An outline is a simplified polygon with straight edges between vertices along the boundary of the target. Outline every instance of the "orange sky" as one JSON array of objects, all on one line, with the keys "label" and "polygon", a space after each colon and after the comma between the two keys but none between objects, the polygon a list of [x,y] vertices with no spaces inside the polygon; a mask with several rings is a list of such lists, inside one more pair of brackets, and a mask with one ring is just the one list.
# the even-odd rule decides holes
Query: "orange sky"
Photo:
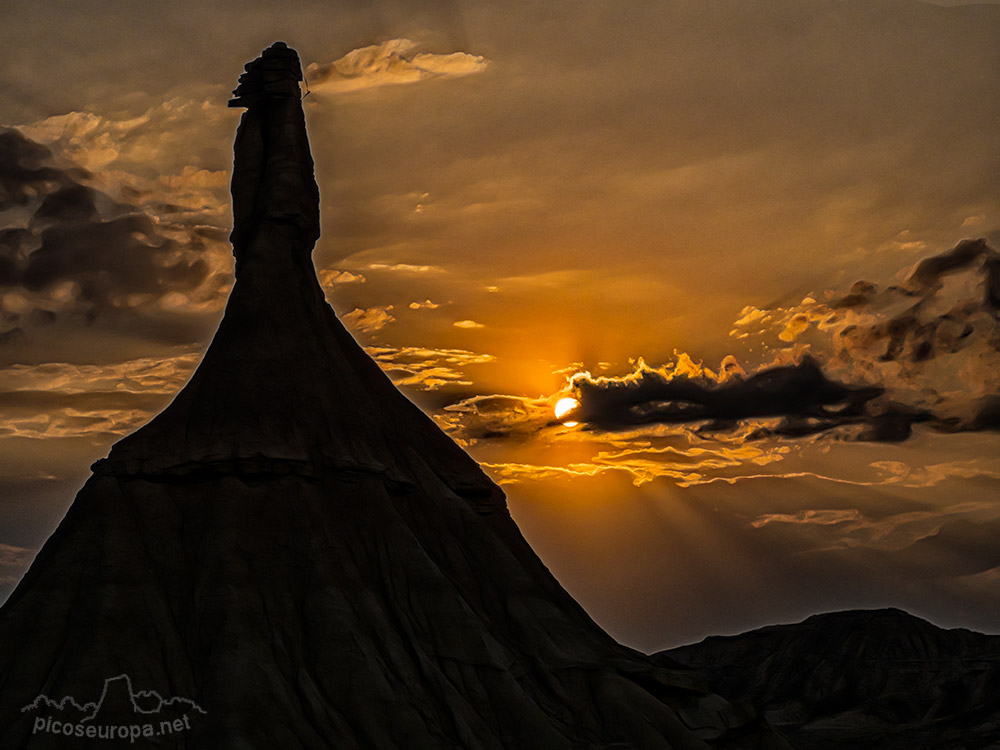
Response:
[{"label": "orange sky", "polygon": [[[516,521],[562,582],[616,636],[647,649],[849,606],[900,606],[943,623],[997,630],[995,582],[1000,563],[987,541],[1000,522],[995,439],[985,408],[1000,390],[995,313],[984,300],[991,255],[979,255],[936,274],[914,273],[920,260],[947,252],[965,237],[987,237],[998,250],[997,38],[1000,10],[992,3],[943,8],[914,0],[607,3],[559,2],[499,9],[492,4],[302,3],[280,14],[263,3],[174,4],[169,8],[126,8],[104,1],[60,10],[14,0],[0,38],[19,53],[0,70],[7,142],[0,217],[0,595],[5,595],[72,499],[94,459],[166,404],[191,371],[217,324],[231,281],[228,181],[236,114],[224,104],[241,66],[277,37],[298,48],[310,80],[306,111],[322,197],[323,235],[313,256],[332,305],[392,376],[506,486]],[[681,378],[711,389],[809,354],[830,382],[885,390],[853,423],[788,434],[806,423],[802,408],[733,418],[715,403],[704,419],[627,421],[662,407],[663,396],[624,407],[592,406],[644,373],[656,387]],[[929,415],[900,443],[858,441],[886,406]],[[585,370],[594,417],[571,429],[555,421],[552,406]],[[909,321],[897,356],[886,358],[900,316]],[[843,303],[859,279],[873,284],[856,302]],[[75,188],[45,204],[60,185]]]}]

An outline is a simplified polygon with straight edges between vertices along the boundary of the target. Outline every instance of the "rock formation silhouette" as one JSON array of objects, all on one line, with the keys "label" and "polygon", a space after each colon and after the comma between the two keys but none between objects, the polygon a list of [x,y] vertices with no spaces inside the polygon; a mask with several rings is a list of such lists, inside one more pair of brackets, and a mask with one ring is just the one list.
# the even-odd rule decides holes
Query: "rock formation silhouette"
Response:
[{"label": "rock formation silhouette", "polygon": [[398,391],[347,332],[325,300],[310,258],[319,230],[318,196],[299,93],[300,67],[296,52],[278,42],[248,65],[230,104],[246,108],[237,133],[232,183],[236,280],[220,327],[193,378],[159,416],[115,445],[79,493],[67,514],[0,613],[0,748],[107,747],[105,742],[40,732],[24,708],[39,696],[90,696],[105,679],[124,674],[137,689],[192,700],[204,711],[181,730],[156,736],[156,746],[183,748],[679,748],[786,748],[747,705],[737,707],[708,692],[696,672],[627,649],[602,631],[556,581],[524,540],[507,509],[503,493],[465,452]]}]

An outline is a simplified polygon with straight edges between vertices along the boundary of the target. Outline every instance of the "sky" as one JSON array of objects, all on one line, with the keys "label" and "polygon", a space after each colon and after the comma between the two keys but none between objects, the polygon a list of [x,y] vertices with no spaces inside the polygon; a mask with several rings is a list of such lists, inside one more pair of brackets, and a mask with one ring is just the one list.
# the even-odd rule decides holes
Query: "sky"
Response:
[{"label": "sky", "polygon": [[168,4],[7,0],[0,29],[0,129],[0,599],[8,595],[87,477],[90,464],[164,407],[191,374],[217,326],[232,280],[228,183],[238,111],[225,106],[243,65],[278,38],[297,49],[307,72],[303,99],[321,195],[322,233],[313,257],[333,309],[400,387],[471,453],[506,490],[514,519],[547,566],[603,627],[624,642],[648,651],[842,608],[897,606],[946,626],[1000,633],[1000,325],[1000,187],[999,4],[903,0],[710,0],[497,2],[176,2]]}]

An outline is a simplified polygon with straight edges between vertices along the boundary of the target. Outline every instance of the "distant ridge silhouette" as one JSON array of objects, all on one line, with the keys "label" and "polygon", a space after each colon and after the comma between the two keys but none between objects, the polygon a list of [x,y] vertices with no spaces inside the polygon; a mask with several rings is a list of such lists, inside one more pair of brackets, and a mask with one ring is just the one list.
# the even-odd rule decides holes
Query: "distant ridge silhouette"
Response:
[{"label": "distant ridge silhouette", "polygon": [[670,664],[682,663],[705,674],[712,688],[734,701],[749,701],[765,713],[797,749],[819,750],[862,748],[885,750],[970,750],[1000,747],[1000,636],[985,635],[960,628],[945,630],[901,610],[856,610],[813,615],[799,624],[770,626],[734,636],[713,636],[695,644],[669,650],[655,656]]}]

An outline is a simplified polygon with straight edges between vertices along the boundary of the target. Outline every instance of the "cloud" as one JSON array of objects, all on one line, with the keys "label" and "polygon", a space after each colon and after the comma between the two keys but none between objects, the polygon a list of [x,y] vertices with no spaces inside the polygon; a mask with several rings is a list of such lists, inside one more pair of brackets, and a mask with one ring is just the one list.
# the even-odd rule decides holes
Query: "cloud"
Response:
[{"label": "cloud", "polygon": [[139,359],[102,365],[58,363],[46,363],[38,365],[15,365],[0,369],[0,436],[22,438],[108,437],[124,435],[146,422],[178,391],[193,371],[200,354],[189,349],[172,357]]},{"label": "cloud", "polygon": [[419,274],[430,273],[441,273],[445,270],[439,266],[425,265],[418,265],[403,263],[381,262],[370,262],[365,267],[370,270],[375,270],[406,273],[415,273]]},{"label": "cloud", "polygon": [[46,290],[59,281],[71,281],[77,301],[94,309],[134,306],[128,295],[149,295],[155,300],[172,290],[187,291],[200,286],[209,272],[205,260],[184,253],[170,240],[159,234],[151,218],[143,215],[129,215],[114,219],[65,223],[46,229],[39,234],[40,247],[28,256],[20,281],[30,291]]},{"label": "cloud", "polygon": [[613,429],[650,423],[705,423],[708,429],[730,429],[741,421],[761,417],[782,417],[784,421],[774,430],[780,434],[810,434],[841,425],[858,423],[866,419],[865,406],[883,393],[878,389],[847,386],[827,378],[818,363],[809,356],[794,364],[767,368],[746,378],[733,367],[726,367],[721,378],[701,369],[653,368],[641,361],[629,375],[595,377],[586,372],[571,376],[571,389],[581,405],[573,417],[604,429]]},{"label": "cloud", "polygon": [[395,317],[389,312],[395,307],[391,305],[378,307],[365,308],[356,308],[340,318],[348,328],[366,333],[371,333],[381,330],[394,321]]},{"label": "cloud", "polygon": [[[115,181],[124,175],[144,181],[155,181],[163,176],[189,184],[191,175],[184,179],[184,167],[191,167],[197,172],[213,165],[216,171],[228,163],[228,147],[214,145],[209,138],[204,137],[207,133],[220,134],[230,128],[235,116],[220,97],[203,98],[175,97],[154,104],[137,115],[107,115],[92,111],[73,111],[18,126],[18,130],[34,141],[58,150],[60,155],[104,180]],[[192,142],[193,132],[203,136]]]},{"label": "cloud", "polygon": [[367,347],[368,352],[386,372],[397,386],[414,388],[423,391],[437,391],[446,387],[469,387],[474,383],[467,371],[468,367],[496,362],[496,358],[489,354],[477,353],[462,349],[434,349],[422,347],[385,347]]},{"label": "cloud", "polygon": [[[434,418],[454,439],[466,446],[479,446],[486,464],[497,479],[507,482],[543,481],[558,476],[596,476],[609,473],[627,476],[634,485],[639,486],[658,478],[666,478],[683,487],[710,482],[722,476],[743,475],[750,466],[756,472],[763,466],[784,460],[790,449],[779,440],[747,442],[748,429],[737,433],[704,437],[685,425],[647,424],[607,432],[592,425],[565,424],[555,417],[554,407],[567,391],[544,397],[493,394],[471,396],[445,406]],[[502,460],[490,459],[493,448],[502,445]]]},{"label": "cloud", "polygon": [[953,478],[972,479],[978,478],[989,479],[1000,479],[1000,462],[984,458],[931,463],[921,466],[911,466],[899,461],[880,461],[872,462],[871,467],[882,472],[881,482],[886,485],[893,484],[911,488],[921,488],[932,487]]},{"label": "cloud", "polygon": [[480,439],[518,437],[525,438],[534,435],[547,426],[558,424],[554,417],[553,409],[556,397],[531,398],[520,396],[495,394],[471,396],[444,407],[444,414],[440,415],[438,421],[446,430],[466,444],[470,444]]},{"label": "cloud", "polygon": [[[0,150],[5,156],[0,173],[5,198],[0,206],[0,326],[30,334],[32,328],[70,318],[91,322],[100,317],[123,314],[156,316],[165,311],[215,312],[223,304],[230,282],[231,260],[224,228],[211,225],[212,217],[202,204],[189,210],[167,200],[193,190],[193,186],[218,186],[217,173],[192,169],[159,182],[160,200],[139,203],[114,197],[94,186],[94,175],[52,149],[34,142],[15,130],[0,131]],[[121,190],[134,198],[140,192]]]},{"label": "cloud", "polygon": [[363,274],[333,268],[319,270],[317,275],[321,286],[331,299],[337,287],[352,284],[364,284],[367,280]]},{"label": "cloud", "polygon": [[392,85],[408,84],[432,78],[447,78],[471,75],[484,71],[491,64],[484,57],[461,52],[445,54],[418,52],[419,44],[411,40],[400,38],[353,50],[337,60],[326,64],[311,63],[305,67],[305,77],[310,90],[326,93],[343,93]]},{"label": "cloud", "polygon": [[441,305],[433,302],[429,299],[427,299],[422,302],[416,301],[410,303],[409,305],[410,309],[418,310],[421,309],[436,309],[442,306]]},{"label": "cloud", "polygon": [[[814,554],[839,551],[870,551],[900,553],[911,560],[908,565],[927,568],[926,560],[921,562],[922,550],[936,546],[961,549],[963,545],[951,543],[954,533],[961,528],[964,534],[983,524],[990,528],[997,523],[995,505],[988,501],[968,501],[941,505],[928,510],[899,509],[892,512],[879,512],[878,504],[864,509],[856,508],[806,509],[791,513],[769,513],[758,516],[748,525],[752,528],[783,535],[796,534],[805,548]],[[990,562],[975,571],[962,571],[962,575],[995,566],[997,562]],[[978,547],[985,549],[987,545],[965,543],[966,550]],[[943,565],[939,573],[949,574]],[[976,534],[977,539],[982,540],[985,535]],[[990,560],[995,560],[995,554],[990,554]]]},{"label": "cloud", "polygon": [[861,519],[861,512],[856,509],[847,509],[845,510],[807,510],[792,514],[767,514],[759,517],[750,524],[754,528],[760,528],[770,523],[816,524],[821,525],[834,525]]},{"label": "cloud", "polygon": [[985,239],[965,240],[947,251],[921,260],[903,275],[903,283],[884,286],[866,281],[855,282],[848,292],[809,296],[791,307],[744,307],[730,334],[738,340],[761,340],[772,360],[748,375],[733,356],[726,357],[717,373],[679,353],[675,362],[655,368],[638,359],[631,374],[595,377],[585,371],[570,376],[571,391],[581,404],[573,418],[605,430],[650,423],[700,424],[701,432],[728,431],[763,418],[781,418],[774,424],[759,423],[751,438],[766,435],[794,437],[851,427],[843,436],[865,440],[902,440],[911,436],[913,422],[925,421],[942,430],[1000,429],[1000,256]]},{"label": "cloud", "polygon": [[474,329],[483,328],[485,325],[472,320],[466,319],[464,320],[455,321],[453,324],[454,327],[464,329]]},{"label": "cloud", "polygon": [[366,283],[364,275],[353,273],[349,271],[334,269],[323,269],[318,272],[320,282],[323,287],[329,289],[339,284]]},{"label": "cloud", "polygon": [[150,117],[142,116],[121,121],[107,119],[96,113],[75,111],[50,117],[38,122],[21,126],[20,130],[37,141],[48,143],[59,142],[67,157],[88,170],[101,170],[120,157],[121,150],[118,146],[121,134],[148,123]]},{"label": "cloud", "polygon": [[886,396],[870,406],[879,407],[892,403],[896,420],[931,419],[944,430],[995,429],[1000,422],[995,417],[1000,389],[1000,257],[985,239],[964,240],[945,252],[920,260],[898,284],[882,285],[868,281],[856,281],[846,293],[827,292],[821,301],[811,296],[788,308],[746,308],[730,334],[739,339],[757,339],[780,357],[806,351],[820,363],[826,377],[882,390]]},{"label": "cloud", "polygon": [[60,363],[56,362],[33,365],[14,365],[0,369],[0,393],[19,391],[47,391],[71,394],[104,391],[169,394],[176,393],[193,371],[200,355],[195,351],[187,350],[173,357],[143,358],[101,365]]},{"label": "cloud", "polygon": [[[840,440],[835,434],[821,434],[792,442],[773,429],[761,438],[759,423],[751,422],[738,432],[706,434],[687,425],[652,424],[608,433],[592,427],[570,427],[552,419],[548,400],[482,396],[463,400],[437,419],[463,445],[476,446],[498,480],[522,483],[556,479],[558,466],[566,469],[565,476],[624,475],[636,487],[661,478],[680,488],[715,485],[757,484],[762,490],[746,489],[750,497],[774,491],[780,481],[796,485],[804,481],[818,483],[809,496],[830,496],[830,486],[848,485],[857,491],[875,487],[887,492],[906,487],[908,494],[960,481],[984,483],[1000,479],[1000,461],[980,458],[944,461],[911,467],[899,462],[869,461],[866,446]],[[863,527],[865,539],[900,538],[894,528],[922,519],[941,517],[939,510],[926,510],[923,516],[913,515],[891,521],[881,518],[857,518],[858,526],[845,527],[856,544]],[[762,514],[755,528],[772,523],[830,525],[849,518],[809,507],[802,515],[782,513]],[[919,450],[932,457],[940,450],[924,439],[930,435],[924,432],[916,449],[901,446],[899,450]],[[975,510],[989,510],[991,502],[975,503]],[[952,452],[964,453],[960,443]],[[830,456],[848,457],[831,461]],[[961,512],[974,508],[962,505]],[[838,453],[830,454],[834,443]]]},{"label": "cloud", "polygon": [[[719,475],[728,470],[738,472],[737,476],[744,477],[747,465],[759,466],[784,459],[783,450],[764,450],[756,447],[722,446],[712,450],[692,446],[682,447],[655,447],[644,441],[608,443],[616,447],[611,450],[598,450],[589,461],[570,462],[564,465],[508,462],[484,464],[498,480],[509,483],[546,481],[560,476],[593,477],[602,474],[624,474],[634,486],[640,487],[656,479],[668,479],[678,487],[691,487],[702,484],[710,484],[725,478]],[[590,436],[593,443],[599,446],[602,442],[600,438]]]},{"label": "cloud", "polygon": [[14,566],[21,567],[26,565],[34,554],[35,550],[32,550],[7,544],[0,543],[0,566]]},{"label": "cloud", "polygon": [[126,393],[70,394],[57,394],[25,391],[14,394],[0,394],[0,411],[3,415],[3,421],[0,425],[0,436],[10,438],[48,439],[53,438],[94,437],[105,439],[124,436],[138,428],[165,405],[170,398],[159,395],[141,395]]},{"label": "cloud", "polygon": [[572,464],[567,466],[527,464],[509,462],[496,464],[490,463],[480,464],[489,471],[498,482],[505,484],[514,484],[524,481],[536,482],[566,477],[592,477],[607,471],[611,471],[615,467],[581,464]]},{"label": "cloud", "polygon": [[49,149],[27,138],[16,130],[7,129],[0,131],[0,185],[4,189],[0,199],[0,212],[34,202],[39,193],[50,193],[68,185],[75,184],[75,180],[86,176],[86,171],[81,169],[74,173],[55,167],[52,163],[52,154]]}]

